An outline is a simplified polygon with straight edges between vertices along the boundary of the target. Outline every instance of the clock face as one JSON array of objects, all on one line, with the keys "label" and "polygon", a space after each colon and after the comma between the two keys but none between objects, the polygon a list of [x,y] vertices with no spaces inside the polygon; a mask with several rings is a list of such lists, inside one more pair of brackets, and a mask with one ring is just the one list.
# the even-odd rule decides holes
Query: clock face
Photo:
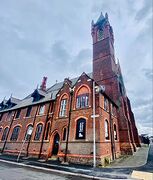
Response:
[{"label": "clock face", "polygon": [[102,40],[103,38],[103,31],[104,30],[100,29],[98,31],[98,41]]}]

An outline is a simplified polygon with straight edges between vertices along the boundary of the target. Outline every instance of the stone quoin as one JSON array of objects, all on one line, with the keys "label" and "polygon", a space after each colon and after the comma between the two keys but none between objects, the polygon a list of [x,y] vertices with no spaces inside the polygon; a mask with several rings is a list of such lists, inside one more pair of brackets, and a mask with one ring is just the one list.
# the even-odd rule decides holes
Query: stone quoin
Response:
[{"label": "stone quoin", "polygon": [[[104,165],[108,163],[123,154],[132,154],[140,144],[134,116],[131,108],[130,101],[126,93],[120,66],[119,61],[116,62],[114,51],[114,37],[113,30],[109,22],[107,12],[104,17],[102,12],[97,22],[92,21],[91,26],[91,32],[93,43],[93,73],[87,73],[83,72],[80,76],[72,79],[65,78],[63,82],[57,83],[49,88],[46,88],[47,77],[44,77],[40,88],[37,87],[34,91],[22,100],[15,98],[11,96],[8,100],[4,99],[0,104],[0,149],[1,153],[10,154],[19,154],[24,140],[26,139],[25,143],[22,149],[22,156],[43,158],[47,160],[52,157],[57,158],[61,161],[66,161],[81,164],[93,164],[93,80],[96,86],[95,93],[95,108],[96,114],[95,123],[96,132],[95,136],[96,146],[96,161],[97,165]],[[32,135],[27,134],[29,127],[33,127]]]}]

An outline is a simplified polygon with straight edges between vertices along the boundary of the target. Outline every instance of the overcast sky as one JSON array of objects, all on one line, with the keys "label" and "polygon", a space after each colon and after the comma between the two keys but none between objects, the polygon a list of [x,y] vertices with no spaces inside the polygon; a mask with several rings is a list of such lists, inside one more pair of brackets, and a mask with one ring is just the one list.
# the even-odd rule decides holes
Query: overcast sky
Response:
[{"label": "overcast sky", "polygon": [[128,95],[131,101],[136,120],[136,123],[140,133],[151,133],[153,125],[152,102],[152,83],[153,79],[152,62],[152,0],[77,0],[4,0],[0,0],[0,102],[4,97],[9,98],[12,92],[14,97],[23,98],[34,90],[38,84],[40,85],[43,75],[48,77],[47,87],[49,87],[57,81],[61,81],[66,77],[73,77],[81,75],[82,71],[91,72],[92,68],[92,50],[91,23],[92,19],[96,22],[102,10],[103,14],[108,13],[110,22],[113,27],[115,39],[115,46],[116,56],[120,61],[124,80]]}]

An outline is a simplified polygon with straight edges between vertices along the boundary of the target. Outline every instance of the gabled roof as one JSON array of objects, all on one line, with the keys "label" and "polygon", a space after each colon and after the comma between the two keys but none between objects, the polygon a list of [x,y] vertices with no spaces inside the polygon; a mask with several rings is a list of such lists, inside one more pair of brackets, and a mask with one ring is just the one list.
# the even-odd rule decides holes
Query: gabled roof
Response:
[{"label": "gabled roof", "polygon": [[[5,112],[5,111],[18,109],[24,107],[31,106],[29,105],[34,105],[47,102],[47,101],[54,100],[56,99],[56,95],[57,95],[59,91],[62,87],[64,83],[64,82],[65,81],[61,82],[55,84],[49,88],[45,91],[44,91],[40,89],[35,89],[33,93],[30,94],[22,100],[20,100],[16,98],[11,97],[11,101],[15,103],[16,105],[10,108],[4,109],[0,109],[0,112]],[[33,95],[34,93],[38,93],[43,97],[41,98],[37,101],[33,101]],[[69,80],[72,82],[71,86],[73,87],[76,83],[80,76],[78,77],[77,77]],[[86,74],[90,77],[92,77],[92,73],[90,73]],[[8,102],[5,100],[5,102],[2,102],[6,104]]]},{"label": "gabled roof", "polygon": [[[49,88],[48,87],[47,92],[53,91],[57,90],[56,91],[61,89],[63,85],[64,81],[62,82],[60,82],[55,84]],[[76,83],[80,77],[80,76],[77,77],[69,80],[72,82],[71,86],[73,87]],[[87,73],[86,75],[90,77],[92,80],[92,73]]]},{"label": "gabled roof", "polygon": [[6,100],[4,99],[0,104],[0,111],[5,110],[7,110],[18,104],[20,101],[20,100],[16,98],[11,96],[8,100]]}]

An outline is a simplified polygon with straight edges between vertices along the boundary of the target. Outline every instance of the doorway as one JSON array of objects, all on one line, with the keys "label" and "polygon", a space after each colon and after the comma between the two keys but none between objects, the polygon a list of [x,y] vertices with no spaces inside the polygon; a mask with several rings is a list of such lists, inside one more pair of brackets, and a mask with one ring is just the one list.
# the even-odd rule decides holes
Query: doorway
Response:
[{"label": "doorway", "polygon": [[57,132],[54,136],[53,144],[52,155],[57,155],[58,154],[59,146],[59,142],[60,138],[58,133]]}]

